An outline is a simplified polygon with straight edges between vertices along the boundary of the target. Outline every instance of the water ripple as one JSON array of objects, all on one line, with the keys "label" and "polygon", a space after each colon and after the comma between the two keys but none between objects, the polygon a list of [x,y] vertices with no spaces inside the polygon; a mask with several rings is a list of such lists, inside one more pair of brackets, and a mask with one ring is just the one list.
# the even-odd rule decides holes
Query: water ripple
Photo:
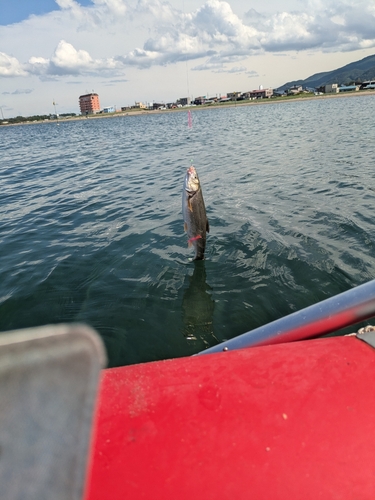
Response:
[{"label": "water ripple", "polygon": [[[1,253],[0,268],[0,330],[64,321],[83,321],[94,326],[104,338],[111,366],[190,354],[374,278],[374,215],[375,188],[373,164],[375,132],[365,124],[370,123],[374,97],[364,97],[193,111],[193,129],[188,129],[186,112],[83,121],[0,128],[0,170],[2,181]],[[192,263],[181,216],[181,195],[184,172],[193,160],[201,179],[211,229],[207,243],[206,262]],[[351,122],[350,131],[337,125]]]}]

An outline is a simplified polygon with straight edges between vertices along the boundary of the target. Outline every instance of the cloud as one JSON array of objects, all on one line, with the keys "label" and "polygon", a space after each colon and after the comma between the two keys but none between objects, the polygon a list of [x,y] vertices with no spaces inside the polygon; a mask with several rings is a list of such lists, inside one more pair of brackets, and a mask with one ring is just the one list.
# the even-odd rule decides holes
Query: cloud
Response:
[{"label": "cloud", "polygon": [[224,62],[232,62],[234,61],[229,61],[225,59],[222,63],[220,60],[215,60],[215,57],[210,59],[210,60],[203,64],[201,64],[192,68],[192,71],[210,71],[214,73],[226,73],[230,74],[241,73],[247,73],[247,68],[243,66],[238,66],[228,67]]},{"label": "cloud", "polygon": [[0,51],[0,77],[9,77],[26,76],[27,72],[23,69],[21,63],[14,57],[8,55]]},{"label": "cloud", "polygon": [[193,30],[195,35],[199,36],[201,40],[212,48],[217,47],[224,46],[226,51],[228,46],[241,48],[246,47],[252,50],[257,50],[261,48],[257,37],[257,30],[250,26],[246,26],[236,14],[234,14],[229,3],[218,0],[209,0],[191,16],[191,25],[190,29]]},{"label": "cloud", "polygon": [[95,62],[87,51],[81,49],[77,50],[69,43],[61,39],[50,61],[48,61],[48,67],[47,72],[50,74],[64,75],[65,74],[81,74],[96,69],[101,65]]},{"label": "cloud", "polygon": [[0,53],[0,76],[4,76],[8,77],[34,75],[40,76],[44,80],[51,77],[72,75],[73,76],[84,75],[113,76],[117,74],[119,69],[123,69],[122,63],[114,58],[100,59],[93,59],[87,51],[82,49],[76,50],[71,43],[61,40],[50,59],[36,56],[32,56],[27,63],[22,64],[15,58],[4,53]]},{"label": "cloud", "polygon": [[114,86],[119,83],[125,83],[129,82],[129,80],[125,78],[118,78],[110,80],[106,81],[103,81],[102,84],[108,86]]},{"label": "cloud", "polygon": [[279,52],[295,50],[319,49],[325,51],[335,52],[365,48],[375,47],[375,5],[372,1],[360,0],[354,3],[346,1],[328,1],[323,3],[319,0],[310,0],[307,4],[304,12],[280,12],[267,17],[258,13],[253,8],[245,14],[243,22],[257,30],[262,49],[267,52]]},{"label": "cloud", "polygon": [[226,72],[233,74],[242,73],[246,72],[247,68],[242,66],[236,66],[231,68]]},{"label": "cloud", "polygon": [[[165,65],[182,61],[198,59],[204,57],[210,57],[220,54],[223,60],[227,55],[235,57],[241,54],[244,57],[259,51],[261,47],[256,37],[256,30],[243,24],[241,20],[233,12],[229,4],[219,0],[209,0],[201,7],[191,14],[176,13],[157,0],[154,0],[146,5],[144,1],[140,2],[143,11],[151,11],[166,21],[173,13],[173,23],[159,27],[154,37],[147,39],[142,48],[135,48],[127,54],[118,58],[126,65],[136,66],[140,68],[148,68],[155,65]],[[212,66],[216,64],[215,60],[211,62]]]},{"label": "cloud", "polygon": [[[132,18],[137,17],[140,15],[149,14],[156,20],[165,22],[169,23],[173,23],[177,21],[181,15],[181,11],[173,8],[169,3],[158,0],[138,0],[136,7],[132,14]],[[129,15],[131,12],[129,9]]]},{"label": "cloud", "polygon": [[93,75],[96,74],[103,76],[103,72],[107,72],[112,75],[122,65],[112,58],[104,59],[93,59],[87,51],[82,49],[76,50],[73,45],[61,39],[52,57],[48,59],[41,57],[31,57],[28,62],[24,67],[27,73],[42,76],[60,76],[69,75],[73,76],[89,74]]},{"label": "cloud", "polygon": [[[0,77],[36,75],[45,80],[69,76],[98,76],[110,78],[124,76],[124,70],[128,67],[143,69],[189,61],[200,61],[193,69],[197,71],[208,70],[214,72],[246,72],[242,65],[249,56],[270,53],[276,55],[299,51],[308,51],[340,52],[375,47],[375,4],[373,0],[325,0],[301,0],[302,11],[280,12],[265,15],[251,9],[241,17],[235,14],[229,2],[221,0],[207,0],[196,10],[186,13],[171,6],[168,2],[161,0],[92,0],[92,5],[84,7],[75,0],[55,0],[60,10],[50,14],[45,18],[43,26],[65,26],[65,40],[61,40],[50,58],[33,53],[27,56],[28,62],[22,63],[14,57],[0,52]],[[99,46],[103,58],[94,58],[86,49],[74,47],[79,45],[90,48],[101,36],[106,37],[108,44]],[[130,26],[137,31],[138,44],[129,45],[131,38],[126,31]],[[105,54],[106,47],[111,47],[111,53]],[[92,33],[95,33],[96,39],[92,42]],[[74,38],[74,45],[66,40],[70,40]]]},{"label": "cloud", "polygon": [[96,6],[100,7],[104,7],[107,11],[117,16],[124,16],[127,12],[128,8],[126,4],[127,2],[123,0],[93,0],[93,2]]},{"label": "cloud", "polygon": [[109,81],[109,83],[113,84],[114,83],[124,83],[129,81],[130,80],[123,78],[119,78],[121,79],[114,79]]},{"label": "cloud", "polygon": [[[353,4],[347,1],[328,1],[324,3],[319,0],[307,1],[304,12],[280,12],[267,16],[251,9],[240,19],[233,11],[228,2],[219,0],[208,0],[196,11],[186,14],[172,10],[167,4],[154,0],[148,2],[141,0],[138,5],[139,12],[150,12],[163,22],[151,37],[147,39],[142,47],[138,47],[117,58],[125,65],[147,68],[157,65],[167,65],[182,61],[206,58],[206,62],[196,66],[194,70],[233,71],[222,66],[229,62],[247,58],[252,55],[306,50],[343,51],[375,47],[375,3],[363,0]],[[167,23],[172,15],[173,22]]]},{"label": "cloud", "polygon": [[162,66],[188,60],[198,59],[213,54],[213,50],[199,50],[198,46],[190,50],[186,47],[197,45],[197,41],[192,39],[182,48],[183,43],[178,36],[174,37],[169,34],[156,40],[149,39],[146,43],[143,49],[137,48],[124,56],[118,56],[116,60],[126,66],[134,66],[143,69],[153,66]]},{"label": "cloud", "polygon": [[3,95],[14,95],[27,94],[32,93],[34,89],[18,89],[12,92],[2,92]]},{"label": "cloud", "polygon": [[76,0],[55,0],[61,10],[69,15],[70,19],[78,24],[78,29],[84,30],[100,26],[107,26],[115,21],[118,21],[126,15],[128,11],[127,2],[124,0],[92,0],[94,6],[85,7],[81,6]]},{"label": "cloud", "polygon": [[[246,58],[250,55],[307,50],[344,51],[375,47],[375,4],[371,1],[361,0],[355,3],[340,0],[323,2],[316,0],[305,2],[305,11],[296,12],[280,12],[267,16],[251,9],[240,19],[233,11],[228,2],[219,0],[208,0],[198,9],[190,14],[174,13],[173,23],[167,25],[165,21],[172,12],[160,2],[153,0],[148,7],[158,17],[158,6],[162,12],[163,24],[162,29],[157,30],[154,36],[146,40],[142,48],[138,47],[120,58],[125,65],[133,65],[143,69],[156,65],[167,65],[183,60],[191,60],[206,57],[207,61],[195,67],[196,70],[210,69],[214,71],[223,70],[219,65],[229,58]],[[146,1],[141,0],[142,7],[146,11]]]}]

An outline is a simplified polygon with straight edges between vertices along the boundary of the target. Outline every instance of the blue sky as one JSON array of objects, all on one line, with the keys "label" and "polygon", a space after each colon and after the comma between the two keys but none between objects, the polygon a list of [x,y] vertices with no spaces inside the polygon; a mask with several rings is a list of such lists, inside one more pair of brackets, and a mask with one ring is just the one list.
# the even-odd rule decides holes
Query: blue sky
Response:
[{"label": "blue sky", "polygon": [[[42,15],[50,12],[56,10],[56,4],[55,0],[0,0],[0,25],[6,25],[20,22],[26,19],[31,15]],[[91,0],[80,0],[79,4],[83,6],[87,6],[91,4]]]},{"label": "blue sky", "polygon": [[53,113],[55,100],[59,112],[79,112],[78,96],[93,90],[99,94],[101,106],[128,106],[136,102],[169,102],[185,96],[224,95],[228,92],[253,90],[260,86],[276,88],[288,81],[307,77],[315,73],[331,70],[375,53],[375,1],[370,0],[269,0],[263,3],[253,0],[0,0],[0,106],[5,117]]}]

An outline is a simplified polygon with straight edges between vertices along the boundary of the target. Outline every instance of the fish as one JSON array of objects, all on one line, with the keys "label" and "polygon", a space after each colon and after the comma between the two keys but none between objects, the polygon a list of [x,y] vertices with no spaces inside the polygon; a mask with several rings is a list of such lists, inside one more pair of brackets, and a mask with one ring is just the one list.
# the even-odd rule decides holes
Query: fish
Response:
[{"label": "fish", "polygon": [[187,233],[188,239],[188,246],[193,246],[195,251],[195,255],[193,260],[203,260],[206,246],[206,235],[209,231],[209,223],[207,217],[201,186],[198,175],[194,166],[190,166],[187,170],[184,181],[182,200],[182,210],[184,222],[184,228]]}]

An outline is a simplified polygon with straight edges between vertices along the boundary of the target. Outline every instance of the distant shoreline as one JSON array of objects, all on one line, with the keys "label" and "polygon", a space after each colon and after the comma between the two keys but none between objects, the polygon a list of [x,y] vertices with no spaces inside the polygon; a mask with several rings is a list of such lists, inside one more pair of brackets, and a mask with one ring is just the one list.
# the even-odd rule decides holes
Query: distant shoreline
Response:
[{"label": "distant shoreline", "polygon": [[58,119],[30,121],[26,122],[1,124],[0,129],[3,127],[14,126],[42,124],[56,124],[61,122],[65,122],[85,120],[114,118],[128,116],[133,116],[181,112],[191,110],[223,109],[230,107],[250,106],[285,103],[289,103],[299,101],[329,99],[336,98],[357,97],[375,95],[375,90],[361,90],[363,91],[337,93],[336,94],[311,95],[296,97],[287,97],[258,99],[253,101],[240,101],[225,103],[217,103],[213,104],[162,110],[153,110],[131,109],[114,113],[106,114],[92,114],[87,117],[82,115]]}]

